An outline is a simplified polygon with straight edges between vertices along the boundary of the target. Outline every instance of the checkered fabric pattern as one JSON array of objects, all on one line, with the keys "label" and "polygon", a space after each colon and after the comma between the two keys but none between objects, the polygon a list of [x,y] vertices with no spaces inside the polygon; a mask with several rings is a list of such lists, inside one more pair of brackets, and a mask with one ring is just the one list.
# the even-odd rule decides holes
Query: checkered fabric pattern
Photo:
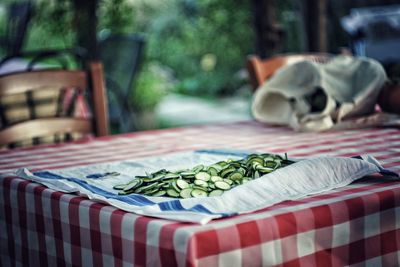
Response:
[{"label": "checkered fabric pattern", "polygon": [[341,156],[351,156],[359,154],[372,154],[387,168],[400,173],[400,129],[370,129],[320,133],[296,133],[286,128],[265,126],[255,122],[236,123],[142,132],[103,138],[76,143],[34,147],[9,151],[0,151],[0,171],[5,177],[0,180],[0,249],[2,266],[26,265],[37,266],[258,266],[400,266],[400,182],[379,177],[369,177],[345,187],[295,201],[288,201],[248,214],[213,221],[206,225],[180,223],[136,215],[71,194],[56,192],[40,185],[13,177],[9,172],[16,168],[27,167],[37,170],[62,168],[129,159],[143,156],[160,155],[172,152],[208,148],[246,149],[279,153],[286,152],[293,157],[302,157],[326,155]]}]

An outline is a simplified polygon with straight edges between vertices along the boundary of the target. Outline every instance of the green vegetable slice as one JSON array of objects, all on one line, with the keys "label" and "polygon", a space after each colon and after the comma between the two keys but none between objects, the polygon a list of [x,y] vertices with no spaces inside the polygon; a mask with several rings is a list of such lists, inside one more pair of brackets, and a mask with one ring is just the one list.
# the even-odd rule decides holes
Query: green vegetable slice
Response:
[{"label": "green vegetable slice", "polygon": [[194,184],[202,187],[206,188],[208,187],[208,183],[206,181],[197,179],[194,181]]},{"label": "green vegetable slice", "polygon": [[234,167],[229,167],[227,168],[222,171],[221,170],[220,176],[223,177],[227,177],[228,175],[236,170]]},{"label": "green vegetable slice", "polygon": [[272,170],[276,168],[280,163],[280,160],[279,163],[275,161],[267,161],[264,166],[268,168],[271,168]]},{"label": "green vegetable slice", "polygon": [[191,170],[196,173],[197,173],[201,171],[205,168],[204,165],[200,164],[201,165],[196,166]]},{"label": "green vegetable slice", "polygon": [[182,177],[178,174],[173,173],[169,173],[164,176],[164,180],[170,179],[174,179]]},{"label": "green vegetable slice", "polygon": [[182,172],[179,174],[183,177],[181,178],[191,178],[195,176],[197,174],[194,172]]},{"label": "green vegetable slice", "polygon": [[128,184],[119,184],[114,186],[113,185],[113,189],[119,190],[123,190],[127,185]]},{"label": "green vegetable slice", "polygon": [[177,180],[173,180],[175,181],[172,181],[171,185],[174,190],[178,192],[182,191],[181,190],[178,186],[176,182],[177,182]]},{"label": "green vegetable slice", "polygon": [[231,186],[229,184],[224,181],[218,181],[216,182],[215,183],[215,187],[223,190],[227,190],[231,188]]},{"label": "green vegetable slice", "polygon": [[161,190],[159,191],[158,191],[152,194],[152,196],[158,197],[163,196],[167,193],[166,192],[165,190]]},{"label": "green vegetable slice", "polygon": [[261,176],[259,172],[257,171],[255,171],[253,175],[254,180],[255,179],[260,177]]},{"label": "green vegetable slice", "polygon": [[230,185],[232,185],[234,182],[231,180],[226,178],[224,179],[222,180]]},{"label": "green vegetable slice", "polygon": [[211,197],[217,196],[221,196],[224,192],[225,191],[217,189],[212,191],[211,191],[208,196]]},{"label": "green vegetable slice", "polygon": [[153,188],[149,190],[147,190],[143,192],[142,193],[146,195],[152,195],[160,190],[158,189],[160,188],[156,187],[154,188]]},{"label": "green vegetable slice", "polygon": [[187,188],[183,189],[180,193],[180,196],[183,198],[190,198],[192,196],[191,193],[193,189],[191,188]]},{"label": "green vegetable slice", "polygon": [[218,175],[218,170],[217,169],[213,167],[209,167],[207,171],[211,176],[215,176]]},{"label": "green vegetable slice", "polygon": [[205,172],[200,172],[196,174],[195,177],[197,179],[205,181],[211,180],[209,179],[211,178],[210,174],[209,174]]},{"label": "green vegetable slice", "polygon": [[143,182],[141,179],[137,179],[133,180],[126,185],[123,189],[124,191],[128,191],[136,188],[140,186]]},{"label": "green vegetable slice", "polygon": [[158,186],[158,183],[156,182],[154,183],[152,183],[145,186],[140,187],[136,187],[135,192],[136,193],[141,193],[147,191],[149,191],[154,188]]},{"label": "green vegetable slice", "polygon": [[212,182],[221,181],[223,178],[219,176],[211,176],[211,180]]},{"label": "green vegetable slice", "polygon": [[209,194],[207,192],[199,189],[194,189],[191,191],[191,195],[194,197],[205,197]]},{"label": "green vegetable slice", "polygon": [[234,172],[230,174],[228,178],[231,180],[238,180],[242,179],[244,175],[240,172]]},{"label": "green vegetable slice", "polygon": [[173,189],[168,189],[167,191],[167,195],[171,196],[172,197],[178,197],[179,195],[179,193]]},{"label": "green vegetable slice", "polygon": [[189,187],[190,185],[185,180],[179,179],[177,181],[176,179],[176,184],[180,189],[184,189]]}]

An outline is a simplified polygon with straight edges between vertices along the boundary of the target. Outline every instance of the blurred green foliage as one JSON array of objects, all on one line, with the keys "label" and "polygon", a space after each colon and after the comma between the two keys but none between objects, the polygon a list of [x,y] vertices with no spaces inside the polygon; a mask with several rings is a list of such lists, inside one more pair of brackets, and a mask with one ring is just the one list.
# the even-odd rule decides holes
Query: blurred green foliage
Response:
[{"label": "blurred green foliage", "polygon": [[109,30],[114,33],[127,33],[131,32],[134,28],[135,15],[135,11],[132,5],[128,1],[124,0],[103,0],[99,2],[98,19],[99,17],[99,29],[105,29]]},{"label": "blurred green foliage", "polygon": [[139,112],[152,111],[156,106],[159,102],[161,98],[165,96],[170,89],[172,76],[166,69],[155,62],[149,62],[144,66],[143,70],[138,77],[135,86],[132,96],[131,101],[135,110]]},{"label": "blurred green foliage", "polygon": [[29,26],[29,31],[25,45],[25,50],[30,50],[54,48],[54,49],[61,48],[68,48],[73,46],[75,42],[75,27],[73,19],[73,10],[71,1],[67,0],[36,0],[35,3],[34,15]]},{"label": "blurred green foliage", "polygon": [[[243,0],[100,0],[98,11],[98,31],[106,29],[114,33],[125,33],[140,32],[146,34],[146,50],[145,60],[133,89],[135,93],[134,105],[141,109],[148,109],[153,107],[165,93],[166,88],[180,93],[207,96],[214,96],[222,94],[233,94],[244,82],[237,74],[239,70],[243,68],[246,55],[252,52],[253,43],[252,18],[250,1]],[[61,48],[72,47],[76,42],[75,33],[79,25],[74,25],[74,17],[73,4],[71,0],[35,0],[35,15],[31,22],[28,38],[25,46],[25,50],[49,48]],[[160,71],[167,71],[173,79],[166,79],[154,72],[154,61]]]},{"label": "blurred green foliage", "polygon": [[186,94],[205,95],[231,94],[240,87],[243,81],[238,78],[236,74],[244,65],[245,56],[252,52],[253,38],[250,1],[242,0],[233,1],[223,0],[193,0],[143,1],[113,0],[102,0],[100,12],[100,27],[109,29],[113,32],[145,32],[147,36],[147,43],[146,58],[150,61],[156,61],[168,68],[172,69],[176,78],[175,91]]},{"label": "blurred green foliage", "polygon": [[158,11],[151,23],[148,30],[150,36],[148,56],[153,60],[157,60],[173,69],[177,79],[176,90],[182,93],[200,95],[213,95],[233,93],[241,86],[236,74],[244,65],[245,56],[252,52],[253,38],[250,1],[242,0],[233,1],[223,0],[171,0],[162,9]]}]

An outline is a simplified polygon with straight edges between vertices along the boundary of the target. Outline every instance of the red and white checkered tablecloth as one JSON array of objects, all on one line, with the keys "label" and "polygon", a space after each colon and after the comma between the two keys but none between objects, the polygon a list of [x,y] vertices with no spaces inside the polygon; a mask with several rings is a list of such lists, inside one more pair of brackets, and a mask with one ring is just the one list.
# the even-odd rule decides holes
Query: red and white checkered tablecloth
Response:
[{"label": "red and white checkered tablecloth", "polygon": [[[37,184],[6,175],[0,182],[0,238],[1,266],[27,265],[34,266],[202,266],[344,266],[400,266],[400,182],[373,177],[336,190],[295,201],[289,201],[249,214],[213,221],[206,225],[180,223],[136,215],[71,194],[56,192]],[[0,173],[6,174],[16,168],[27,167],[37,170],[71,167],[204,148],[223,148],[246,149],[278,153],[287,152],[292,157],[300,157],[324,155],[349,156],[360,154],[372,154],[387,168],[400,173],[400,129],[375,129],[322,133],[296,133],[286,128],[270,127],[254,122],[237,123],[143,132],[97,139],[78,143],[19,149],[12,151],[0,151]]]}]

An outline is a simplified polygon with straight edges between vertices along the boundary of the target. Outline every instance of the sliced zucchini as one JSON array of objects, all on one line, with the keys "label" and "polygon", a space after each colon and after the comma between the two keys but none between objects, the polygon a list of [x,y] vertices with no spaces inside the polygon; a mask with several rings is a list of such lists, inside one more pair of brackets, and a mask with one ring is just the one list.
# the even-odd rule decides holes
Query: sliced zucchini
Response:
[{"label": "sliced zucchini", "polygon": [[204,169],[204,165],[200,164],[201,165],[196,166],[191,170],[196,173],[197,173],[203,170]]},{"label": "sliced zucchini", "polygon": [[118,190],[122,190],[128,185],[126,184],[119,184],[114,186],[113,185],[113,189]]},{"label": "sliced zucchini", "polygon": [[221,181],[223,178],[219,176],[211,176],[211,178],[210,178],[212,182]]},{"label": "sliced zucchini", "polygon": [[198,189],[194,189],[191,191],[191,195],[194,197],[205,197],[209,194],[206,191]]},{"label": "sliced zucchini", "polygon": [[206,172],[200,172],[196,174],[195,177],[196,179],[206,181],[210,180],[211,176]]},{"label": "sliced zucchini", "polygon": [[232,187],[229,184],[224,181],[218,181],[216,182],[215,183],[215,187],[219,189],[226,190],[230,189]]},{"label": "sliced zucchini", "polygon": [[195,172],[187,171],[183,172],[182,172],[179,174],[183,177],[181,178],[193,178],[196,174]]},{"label": "sliced zucchini", "polygon": [[231,167],[227,168],[222,171],[221,172],[220,176],[223,177],[227,177],[228,175],[236,170],[234,167]]},{"label": "sliced zucchini", "polygon": [[215,176],[218,175],[218,170],[217,169],[213,167],[209,167],[207,171],[211,176]]},{"label": "sliced zucchini", "polygon": [[185,180],[179,179],[177,180],[176,181],[177,188],[178,186],[180,189],[184,189],[189,187],[190,185]]},{"label": "sliced zucchini", "polygon": [[271,168],[273,171],[278,165],[278,163],[274,161],[269,161],[265,162],[265,163],[264,167]]},{"label": "sliced zucchini", "polygon": [[194,181],[194,184],[202,187],[206,188],[208,187],[208,183],[206,181],[197,179]]},{"label": "sliced zucchini", "polygon": [[166,192],[165,190],[160,190],[156,192],[151,195],[157,197],[163,196],[167,193]]},{"label": "sliced zucchini", "polygon": [[124,191],[128,191],[136,188],[140,186],[143,182],[144,181],[140,179],[136,179],[134,180],[133,180],[126,185],[123,189]]},{"label": "sliced zucchini", "polygon": [[[295,162],[288,159],[286,154],[282,156],[271,154],[252,154],[241,160],[229,159],[215,163],[209,166],[202,165],[198,165],[191,169],[179,170],[171,172],[164,169],[144,175],[135,176],[135,179],[125,184],[118,184],[113,187],[116,190],[120,190],[119,194],[124,195],[134,193],[156,196],[162,196],[167,195],[171,197],[178,197],[185,198],[193,196],[197,197],[210,195],[211,196],[219,195],[224,190],[228,190],[236,186],[258,178],[279,168],[287,166]],[[116,172],[110,172],[106,175],[120,175]]]},{"label": "sliced zucchini", "polygon": [[231,180],[239,180],[243,178],[244,176],[242,173],[237,171],[238,172],[234,172],[230,174],[228,178]]},{"label": "sliced zucchini", "polygon": [[211,191],[208,196],[211,197],[220,196],[225,192],[222,190],[217,189],[212,191]]},{"label": "sliced zucchini", "polygon": [[136,187],[135,193],[138,193],[148,191],[151,189],[152,189],[158,186],[158,183],[156,182],[154,183],[152,183],[145,186],[143,186],[139,188]]},{"label": "sliced zucchini", "polygon": [[180,178],[181,176],[179,174],[173,173],[169,173],[165,175],[163,180],[172,179]]},{"label": "sliced zucchini", "polygon": [[192,196],[191,193],[193,189],[191,188],[187,188],[183,189],[180,193],[180,196],[183,198],[190,198]]},{"label": "sliced zucchini", "polygon": [[159,189],[158,187],[154,188],[153,188],[149,190],[147,190],[143,192],[142,193],[146,195],[152,195],[160,190]]},{"label": "sliced zucchini", "polygon": [[167,195],[171,196],[172,197],[179,197],[179,193],[173,189],[168,189],[167,191]]},{"label": "sliced zucchini", "polygon": [[179,192],[181,191],[181,187],[180,189],[177,184],[177,180],[173,180],[171,183],[172,188],[176,191]]},{"label": "sliced zucchini", "polygon": [[235,182],[229,179],[226,178],[222,180],[230,185],[231,185]]}]

